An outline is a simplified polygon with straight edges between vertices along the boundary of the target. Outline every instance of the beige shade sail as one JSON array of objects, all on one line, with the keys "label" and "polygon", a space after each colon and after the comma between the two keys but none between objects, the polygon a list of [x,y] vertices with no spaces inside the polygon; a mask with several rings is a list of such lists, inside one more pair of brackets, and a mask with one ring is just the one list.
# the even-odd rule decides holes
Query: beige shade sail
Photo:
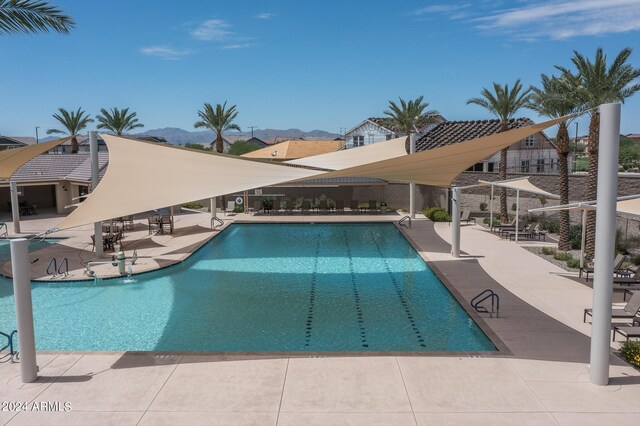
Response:
[{"label": "beige shade sail", "polygon": [[291,140],[282,142],[254,151],[242,155],[242,157],[258,159],[262,159],[278,161],[292,160],[306,157],[315,156],[338,151],[344,148],[345,141],[325,140]]},{"label": "beige shade sail", "polygon": [[[619,197],[615,207],[618,214],[624,214],[634,216],[640,216],[640,194],[636,195]],[[587,202],[580,202],[534,209],[530,209],[529,212],[542,212],[568,210],[597,210],[597,201],[589,201]]]},{"label": "beige shade sail", "polygon": [[6,150],[0,152],[0,180],[9,180],[16,170],[34,158],[63,143],[70,139],[68,136],[64,138],[59,139],[24,147]]},{"label": "beige shade sail", "polygon": [[544,196],[550,198],[560,198],[559,196],[548,192],[541,189],[532,184],[529,180],[529,177],[520,178],[502,181],[487,181],[479,180],[479,183],[485,186],[493,186],[502,187],[510,189],[522,191]]},{"label": "beige shade sail", "polygon": [[98,186],[84,202],[57,226],[58,229],[66,229],[123,216],[248,189],[266,186],[316,175],[319,171],[242,159],[230,156],[180,148],[109,135],[101,135],[108,147],[110,160],[105,174]]},{"label": "beige shade sail", "polygon": [[369,177],[401,182],[414,182],[420,184],[442,187],[449,187],[455,178],[461,173],[476,163],[502,149],[508,147],[518,141],[568,119],[570,115],[560,118],[491,135],[412,154],[335,171],[319,176],[319,178],[340,177]]},{"label": "beige shade sail", "polygon": [[300,159],[287,161],[286,164],[291,164],[316,168],[330,170],[339,170],[375,162],[407,155],[405,144],[406,137],[402,137],[387,141],[375,143],[360,147],[342,150]]}]

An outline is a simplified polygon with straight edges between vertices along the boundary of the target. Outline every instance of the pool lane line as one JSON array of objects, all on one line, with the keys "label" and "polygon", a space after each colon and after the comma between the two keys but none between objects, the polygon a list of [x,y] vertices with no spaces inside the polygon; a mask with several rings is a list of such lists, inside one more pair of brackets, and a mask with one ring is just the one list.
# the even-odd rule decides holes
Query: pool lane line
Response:
[{"label": "pool lane line", "polygon": [[367,339],[362,310],[360,297],[356,281],[356,275],[353,260],[351,249],[348,236],[346,229],[343,229],[343,234],[347,251],[351,281],[352,292],[354,296],[354,300],[361,342],[362,348],[368,348],[369,346]]},{"label": "pool lane line", "polygon": [[392,283],[401,305],[405,313],[413,331],[418,341],[419,346],[426,348],[425,340],[423,335],[416,323],[408,302],[403,295],[399,285],[386,259],[377,239],[373,233],[372,238],[379,256],[384,263],[385,268],[390,277]]},{"label": "pool lane line", "polygon": [[319,261],[320,247],[321,239],[318,235],[315,251],[315,255],[313,271],[311,275],[311,286],[310,291],[306,325],[305,336],[305,342],[304,346],[309,348],[312,331],[313,323],[314,306],[316,295],[318,265]]}]

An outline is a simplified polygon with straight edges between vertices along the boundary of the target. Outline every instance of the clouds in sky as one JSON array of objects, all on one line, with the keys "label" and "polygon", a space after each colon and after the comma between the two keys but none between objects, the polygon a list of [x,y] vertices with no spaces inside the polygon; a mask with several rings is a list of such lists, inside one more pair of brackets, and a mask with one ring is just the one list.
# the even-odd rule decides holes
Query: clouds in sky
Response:
[{"label": "clouds in sky", "polygon": [[190,35],[197,40],[208,41],[221,41],[229,38],[232,34],[227,30],[232,26],[222,19],[209,19],[199,24],[197,27],[190,31]]},{"label": "clouds in sky", "polygon": [[560,40],[583,36],[595,36],[640,30],[640,0],[571,0],[547,1],[531,1],[517,3],[516,7],[500,10],[494,3],[484,2],[472,6],[468,3],[438,4],[415,10],[413,14],[420,17],[427,15],[443,15],[453,19],[464,19],[477,29],[492,33],[504,34],[514,39],[527,40],[536,40],[545,39]]},{"label": "clouds in sky", "polygon": [[255,18],[264,20],[268,20],[276,16],[276,14],[267,12],[263,12],[256,15],[255,14]]},{"label": "clouds in sky", "polygon": [[146,55],[160,58],[166,60],[176,60],[188,55],[189,55],[193,52],[188,49],[178,49],[174,48],[164,45],[158,45],[154,46],[150,46],[146,47],[140,49],[140,52]]}]

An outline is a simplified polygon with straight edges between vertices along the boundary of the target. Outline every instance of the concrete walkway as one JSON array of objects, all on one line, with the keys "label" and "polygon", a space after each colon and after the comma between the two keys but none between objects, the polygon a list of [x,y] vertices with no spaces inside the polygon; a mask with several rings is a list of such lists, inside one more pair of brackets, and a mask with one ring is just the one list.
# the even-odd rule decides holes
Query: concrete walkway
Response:
[{"label": "concrete walkway", "polygon": [[[116,353],[39,353],[40,379],[36,384],[21,385],[18,363],[0,362],[0,401],[25,401],[28,412],[0,411],[0,423],[18,424],[202,424],[283,425],[318,424],[380,425],[475,424],[570,425],[637,424],[640,417],[640,373],[621,363],[611,366],[611,384],[605,388],[589,384],[584,344],[589,327],[581,325],[581,313],[589,300],[563,301],[578,297],[588,298],[589,289],[560,275],[554,266],[512,243],[503,242],[480,230],[465,226],[462,236],[462,250],[478,258],[451,260],[446,242],[437,235],[447,236],[447,225],[417,220],[409,236],[464,301],[477,285],[497,286],[505,303],[503,319],[484,319],[513,355],[489,356],[288,357],[191,355]],[[34,402],[69,402],[72,411],[34,412]],[[510,321],[519,323],[511,341],[507,338]],[[555,327],[561,338],[552,335]]]}]

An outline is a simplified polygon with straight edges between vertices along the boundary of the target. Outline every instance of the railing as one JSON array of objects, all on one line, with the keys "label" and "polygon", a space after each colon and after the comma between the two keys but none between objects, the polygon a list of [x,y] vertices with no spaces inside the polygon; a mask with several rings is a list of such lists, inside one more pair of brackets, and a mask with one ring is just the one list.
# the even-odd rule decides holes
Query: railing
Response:
[{"label": "railing", "polygon": [[[490,289],[486,289],[476,296],[471,300],[471,305],[476,311],[480,313],[488,313],[492,318],[494,313],[499,317],[500,302],[500,298],[494,291]],[[491,299],[491,311],[487,310],[487,308],[479,305],[487,299]]]},{"label": "railing", "polygon": [[[64,277],[67,277],[69,272],[68,258],[67,260],[66,256],[60,263],[57,269],[56,270],[58,275],[64,275]],[[63,272],[62,270],[64,265],[65,269]]]},{"label": "railing", "polygon": [[[410,215],[406,215],[401,219],[400,220],[398,223],[399,226],[403,226],[406,227],[411,228],[412,224],[412,220]],[[408,222],[408,227],[407,225],[405,222]]]},{"label": "railing", "polygon": [[[224,226],[224,221],[216,217],[212,217],[211,220],[211,228],[215,230],[216,229],[222,226]],[[216,224],[214,226],[214,222],[215,220]]]},{"label": "railing", "polygon": [[13,340],[15,335],[17,335],[17,330],[13,330],[10,334],[3,333],[5,332],[0,332],[0,335],[4,336],[7,338],[8,342],[6,345],[0,348],[0,353],[6,349],[9,348],[10,355],[13,356],[15,352],[14,349]]},{"label": "railing", "polygon": [[5,236],[3,237],[8,237],[8,228],[6,223],[5,222],[1,222],[3,223],[0,223],[0,237]]},{"label": "railing", "polygon": [[[52,278],[56,276],[58,268],[57,266],[57,262],[56,258],[52,258],[47,267],[46,271],[47,275],[51,275],[53,277]],[[53,265],[53,269],[51,268]]]}]

